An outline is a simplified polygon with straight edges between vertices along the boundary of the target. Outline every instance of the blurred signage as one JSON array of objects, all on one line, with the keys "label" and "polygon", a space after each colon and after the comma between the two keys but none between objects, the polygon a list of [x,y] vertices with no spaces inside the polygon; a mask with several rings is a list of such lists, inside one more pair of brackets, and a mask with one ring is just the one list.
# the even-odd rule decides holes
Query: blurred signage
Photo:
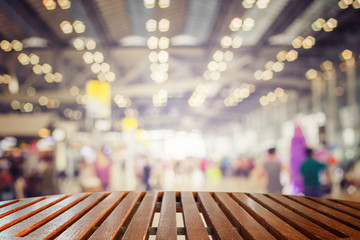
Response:
[{"label": "blurred signage", "polygon": [[132,117],[126,117],[122,119],[122,127],[123,131],[130,130],[136,130],[137,128],[138,122],[137,124],[137,119]]},{"label": "blurred signage", "polygon": [[96,80],[91,80],[86,83],[87,104],[87,113],[89,117],[94,118],[109,118],[111,115],[111,94],[110,85],[108,82],[104,82]]}]

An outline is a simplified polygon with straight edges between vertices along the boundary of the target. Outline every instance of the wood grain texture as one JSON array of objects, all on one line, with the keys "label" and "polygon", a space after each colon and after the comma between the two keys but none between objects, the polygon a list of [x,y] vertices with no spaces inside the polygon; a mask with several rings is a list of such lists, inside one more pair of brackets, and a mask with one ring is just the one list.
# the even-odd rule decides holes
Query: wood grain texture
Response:
[{"label": "wood grain texture", "polygon": [[16,224],[3,231],[3,233],[8,234],[10,234],[14,236],[21,237],[25,236],[26,234],[34,230],[43,223],[43,224],[50,220],[49,216],[56,216],[62,213],[63,212],[60,212],[56,214],[56,212],[70,204],[86,196],[85,194],[80,194],[76,195],[70,196],[57,203],[40,212],[26,219],[19,224]]},{"label": "wood grain texture", "polygon": [[270,211],[283,220],[302,233],[311,239],[316,239],[320,240],[325,239],[337,239],[340,237],[323,229],[323,228],[307,219],[274,201],[261,194],[250,194],[254,199]]},{"label": "wood grain texture", "polygon": [[213,228],[214,236],[218,239],[243,239],[235,229],[232,224],[227,217],[226,217],[210,194],[211,193],[199,192],[198,195],[203,210],[203,214],[209,225]]},{"label": "wood grain texture", "polygon": [[56,195],[44,199],[36,203],[26,207],[7,216],[0,219],[0,231],[2,231],[14,225],[19,223],[28,218],[57,203],[68,197],[70,195]]},{"label": "wood grain texture", "polygon": [[334,219],[352,227],[360,231],[360,219],[355,218],[338,210],[334,209],[312,200],[307,198],[303,198],[299,199],[299,197],[291,196],[289,197],[295,200],[296,200],[302,204],[317,211]]},{"label": "wood grain texture", "polygon": [[227,193],[221,192],[215,193],[215,198],[220,202],[220,207],[237,227],[240,229],[242,235],[246,236],[246,238],[251,239],[265,239],[270,240],[277,239],[273,236],[258,222],[245,210],[236,203]]},{"label": "wood grain texture", "polygon": [[[60,231],[61,231],[66,227],[70,226],[72,223],[76,221],[84,214],[95,205],[104,198],[108,194],[100,193],[94,193],[90,195],[86,194],[80,201],[75,201],[67,207],[63,208],[66,210],[62,214],[50,219],[49,221],[44,221],[45,223],[38,227],[33,231],[26,236],[33,237],[39,237],[51,235],[51,238]],[[48,239],[48,237],[44,237],[44,239]]]},{"label": "wood grain texture", "polygon": [[[101,223],[116,206],[120,200],[124,197],[125,193],[123,192],[114,192],[109,195],[103,200],[77,221],[69,227],[56,238],[61,239],[69,239],[73,238],[78,239],[87,239],[92,233],[93,229]],[[55,235],[52,233],[45,238],[51,238]]]},{"label": "wood grain texture", "polygon": [[158,197],[158,192],[147,192],[142,201],[139,207],[129,225],[122,239],[125,240],[144,239],[147,237],[149,228],[153,215],[156,201]]},{"label": "wood grain texture", "polygon": [[141,195],[141,192],[129,192],[126,196],[120,203],[102,223],[95,231],[90,237],[89,239],[118,239],[120,232],[121,226],[122,228],[125,222],[131,214],[135,206]]},{"label": "wood grain texture", "polygon": [[357,209],[341,203],[324,198],[311,198],[311,200],[315,201],[332,208],[342,212],[358,219],[360,219],[360,211]]},{"label": "wood grain texture", "polygon": [[271,233],[278,239],[310,239],[304,235],[300,232],[295,229],[290,225],[272,213],[252,199],[247,196],[246,194],[242,193],[234,193],[233,195],[235,200],[237,200],[240,205],[250,213],[251,213],[254,218],[264,226],[268,228]]},{"label": "wood grain texture", "polygon": [[176,212],[176,201],[175,192],[165,192],[163,196],[161,207],[160,215],[159,224],[157,231],[156,238],[158,240],[176,240],[177,238]]},{"label": "wood grain texture", "polygon": [[194,199],[194,197],[193,193],[189,192],[181,192],[181,200],[183,211],[184,223],[186,230],[186,235],[187,239],[192,240],[206,240],[210,239],[208,235],[207,231],[200,216],[200,214],[198,208]]},{"label": "wood grain texture", "polygon": [[354,236],[359,236],[360,232],[346,225],[339,222],[332,218],[322,214],[295,201],[287,197],[279,195],[268,195],[273,199],[286,206],[295,212],[299,214],[313,222],[319,225],[323,228],[341,237]]}]

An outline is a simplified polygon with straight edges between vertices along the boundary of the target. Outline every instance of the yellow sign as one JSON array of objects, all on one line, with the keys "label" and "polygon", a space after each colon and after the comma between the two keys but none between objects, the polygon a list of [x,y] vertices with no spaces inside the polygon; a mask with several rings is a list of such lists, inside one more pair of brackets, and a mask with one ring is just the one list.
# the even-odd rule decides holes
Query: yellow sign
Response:
[{"label": "yellow sign", "polygon": [[123,131],[129,130],[133,130],[137,129],[138,125],[137,127],[137,122],[136,118],[130,117],[126,117],[122,119],[122,127]]},{"label": "yellow sign", "polygon": [[111,114],[111,92],[110,85],[108,82],[104,82],[96,80],[91,80],[86,83],[87,104],[87,112],[91,118],[109,118]]}]

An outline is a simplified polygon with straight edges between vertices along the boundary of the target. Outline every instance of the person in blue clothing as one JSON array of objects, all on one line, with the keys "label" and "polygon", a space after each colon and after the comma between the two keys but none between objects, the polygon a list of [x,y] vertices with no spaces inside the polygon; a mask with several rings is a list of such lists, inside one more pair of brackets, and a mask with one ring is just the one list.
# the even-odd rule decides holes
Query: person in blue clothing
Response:
[{"label": "person in blue clothing", "polygon": [[327,164],[316,161],[313,157],[313,150],[310,148],[306,148],[305,153],[306,151],[306,157],[305,161],[301,164],[300,169],[303,178],[304,188],[304,192],[306,196],[318,197],[322,197],[323,195],[322,186],[320,182],[319,176],[322,171],[326,171]]}]

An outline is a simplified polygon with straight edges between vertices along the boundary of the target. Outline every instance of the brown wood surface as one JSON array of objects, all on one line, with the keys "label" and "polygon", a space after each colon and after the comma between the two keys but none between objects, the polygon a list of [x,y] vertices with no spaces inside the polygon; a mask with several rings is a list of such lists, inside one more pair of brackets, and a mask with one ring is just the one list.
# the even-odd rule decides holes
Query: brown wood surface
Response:
[{"label": "brown wood surface", "polygon": [[[70,238],[79,239],[87,239],[92,233],[95,227],[97,227],[110,213],[124,196],[126,194],[123,192],[114,192],[107,196],[104,200],[99,203],[87,213],[83,216],[77,221],[69,227],[56,238],[61,239],[72,239]],[[53,234],[46,236],[49,238],[54,236],[57,234]]]},{"label": "brown wood surface", "polygon": [[310,198],[314,201],[318,202],[327,206],[333,208],[351,216],[356,217],[354,218],[360,219],[360,211],[357,209],[353,207],[341,203],[336,201],[332,201],[331,199],[321,198]]},{"label": "brown wood surface", "polygon": [[139,208],[136,212],[129,225],[122,239],[125,240],[144,239],[147,237],[149,228],[153,215],[155,207],[155,204],[158,197],[158,192],[147,192],[140,204]]},{"label": "brown wood surface", "polygon": [[233,195],[235,200],[237,200],[239,204],[251,214],[258,221],[264,226],[266,226],[273,235],[278,239],[310,239],[287,223],[285,222],[274,214],[243,193],[234,193]]},{"label": "brown wood surface", "polygon": [[276,200],[289,208],[293,211],[301,215],[306,218],[307,218],[315,224],[317,224],[329,231],[332,232],[340,237],[355,236],[360,236],[360,232],[346,225],[339,222],[332,218],[318,212],[299,203],[293,200],[288,197],[279,195],[269,195],[272,199]]},{"label": "brown wood surface", "polygon": [[47,223],[47,221],[49,221],[51,216],[55,216],[60,214],[63,212],[61,211],[57,213],[55,213],[70,204],[74,202],[76,202],[87,196],[84,194],[77,194],[79,195],[74,195],[66,198],[59,202],[28,218],[21,222],[21,224],[16,224],[3,231],[3,233],[7,234],[11,234],[14,236],[22,237],[25,236],[32,231],[42,224]]},{"label": "brown wood surface", "polygon": [[[180,235],[184,235],[189,240],[218,239],[325,239],[333,240],[338,239],[355,240],[360,239],[360,211],[357,207],[357,203],[353,202],[330,199],[270,194],[258,194],[213,192],[96,192],[94,193],[81,193],[70,195],[60,195],[5,201],[0,203],[0,240],[20,240],[57,239],[65,240],[72,239],[135,239],[178,239]],[[177,213],[182,213],[184,222],[177,222]],[[157,212],[153,222],[155,211]]]},{"label": "brown wood surface", "polygon": [[157,229],[156,239],[159,240],[176,240],[177,238],[177,233],[176,212],[176,199],[175,192],[165,192],[163,195],[160,214],[159,225]]},{"label": "brown wood surface", "polygon": [[237,203],[230,197],[228,193],[220,192],[222,193],[215,193],[215,197],[220,203],[220,207],[231,220],[240,230],[242,235],[246,236],[246,238],[251,239],[265,239],[270,240],[277,239],[273,236],[258,222],[245,210]]},{"label": "brown wood surface", "polygon": [[39,226],[33,226],[34,230],[30,232],[30,229],[23,232],[23,234],[29,234],[26,236],[32,237],[36,237],[40,238],[40,237],[44,236],[44,239],[54,238],[52,237],[57,234],[65,228],[71,224],[79,219],[85,212],[91,208],[107,195],[103,193],[94,193],[90,195],[86,193],[82,198],[72,202],[59,211],[63,211],[62,215],[55,215],[48,220],[43,223]]},{"label": "brown wood surface", "polygon": [[125,222],[135,207],[136,203],[140,197],[140,192],[129,192],[126,196],[120,203],[102,223],[95,231],[90,237],[89,239],[118,239],[119,233],[120,235],[120,230],[123,226]]},{"label": "brown wood surface", "polygon": [[193,193],[189,192],[181,192],[181,201],[183,210],[184,224],[186,231],[186,235],[187,239],[192,240],[206,240],[210,239],[208,233],[200,216],[200,214],[197,206],[195,201]]},{"label": "brown wood surface", "polygon": [[332,218],[337,220],[358,230],[360,230],[360,220],[342,212],[329,207],[307,198],[302,197],[300,198],[297,196],[292,196],[289,198],[291,198],[299,202],[304,205]]},{"label": "brown wood surface", "polygon": [[267,197],[262,194],[251,194],[252,197],[263,206],[283,220],[305,235],[311,239],[316,239],[320,240],[325,239],[338,239],[339,236],[325,230],[320,226],[315,224],[309,220],[298,214],[283,206]]},{"label": "brown wood surface", "polygon": [[57,196],[52,196],[44,199],[36,203],[26,207],[22,209],[4,217],[0,219],[0,232],[16,224],[21,222],[26,219],[38,213],[47,208],[68,197],[68,195],[55,195]]},{"label": "brown wood surface", "polygon": [[232,224],[227,217],[223,213],[218,205],[209,193],[203,192],[198,192],[198,196],[202,206],[203,214],[209,225],[213,228],[214,236],[218,239],[243,239],[235,229]]}]

